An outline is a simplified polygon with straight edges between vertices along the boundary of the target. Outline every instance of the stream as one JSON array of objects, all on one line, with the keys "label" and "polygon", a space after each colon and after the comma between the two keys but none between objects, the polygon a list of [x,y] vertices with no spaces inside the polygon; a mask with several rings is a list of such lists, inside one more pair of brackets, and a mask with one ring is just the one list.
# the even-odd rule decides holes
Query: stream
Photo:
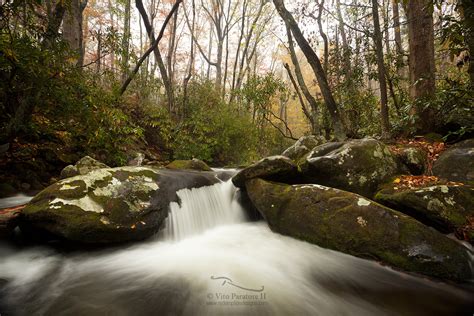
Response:
[{"label": "stream", "polygon": [[152,239],[135,244],[94,251],[61,251],[48,246],[21,246],[6,242],[0,243],[0,315],[228,315],[472,315],[474,303],[472,286],[463,288],[402,273],[381,265],[376,262],[361,259],[273,233],[263,221],[256,222],[247,220],[245,211],[236,199],[237,189],[229,181],[202,188],[178,191],[181,203],[172,203],[164,229]]}]

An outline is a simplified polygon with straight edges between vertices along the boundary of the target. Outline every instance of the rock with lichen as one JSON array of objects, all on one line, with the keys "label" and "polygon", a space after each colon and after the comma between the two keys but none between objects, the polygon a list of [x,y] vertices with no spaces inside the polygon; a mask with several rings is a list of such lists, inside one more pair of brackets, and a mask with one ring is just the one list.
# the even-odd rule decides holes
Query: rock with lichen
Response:
[{"label": "rock with lichen", "polygon": [[293,145],[285,150],[281,155],[291,159],[297,161],[311,151],[313,148],[326,142],[325,138],[321,136],[311,135],[306,136],[302,136]]},{"label": "rock with lichen", "polygon": [[400,145],[394,153],[395,156],[398,160],[401,165],[406,168],[409,173],[413,175],[421,175],[425,173],[428,167],[428,155],[426,151],[422,148],[414,146],[404,145]]},{"label": "rock with lichen", "polygon": [[85,156],[79,160],[75,165],[68,165],[61,171],[60,175],[61,179],[72,177],[79,175],[84,175],[94,170],[105,168],[110,168],[107,165],[89,156]]},{"label": "rock with lichen", "polygon": [[234,185],[244,189],[246,181],[255,178],[260,178],[278,181],[287,182],[294,178],[297,174],[297,167],[293,161],[289,158],[284,156],[269,156],[243,169],[232,178]]},{"label": "rock with lichen", "polygon": [[375,195],[375,200],[380,203],[405,213],[415,218],[425,224],[433,227],[443,233],[454,233],[460,239],[474,243],[474,187],[469,185],[463,185],[454,183],[436,184],[422,187],[410,188],[402,188],[391,183],[383,186],[381,190]]},{"label": "rock with lichen", "polygon": [[314,148],[305,158],[300,165],[301,171],[307,183],[315,183],[345,190],[360,194],[371,198],[376,191],[379,184],[383,183],[391,177],[402,172],[397,162],[395,157],[384,143],[371,138],[365,138],[346,142],[328,143]]},{"label": "rock with lichen", "polygon": [[220,181],[211,174],[196,172],[181,172],[145,167],[121,167],[119,168],[104,168],[91,171],[86,174],[64,179],[48,187],[37,195],[22,212],[19,221],[20,229],[29,236],[51,239],[61,239],[74,242],[94,244],[105,244],[139,240],[149,237],[158,231],[167,215],[170,202],[179,201],[175,191],[185,188],[190,188],[211,185]]},{"label": "rock with lichen", "polygon": [[165,166],[168,169],[187,170],[206,171],[210,171],[212,170],[204,161],[194,158],[190,160],[175,160],[169,164]]},{"label": "rock with lichen", "polygon": [[377,260],[396,268],[433,277],[460,282],[471,279],[470,257],[465,247],[431,228],[402,213],[393,210],[353,193],[314,184],[293,185],[271,182],[260,179],[253,179],[246,182],[246,189],[251,200],[273,231],[324,247],[360,257]]}]

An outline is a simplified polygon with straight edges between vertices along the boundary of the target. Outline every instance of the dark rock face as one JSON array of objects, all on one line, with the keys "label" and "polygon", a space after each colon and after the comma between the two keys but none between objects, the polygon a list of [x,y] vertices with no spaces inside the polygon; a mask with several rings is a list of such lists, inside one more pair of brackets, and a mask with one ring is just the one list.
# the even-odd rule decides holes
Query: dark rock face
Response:
[{"label": "dark rock face", "polygon": [[211,171],[212,169],[204,162],[198,159],[193,158],[192,160],[176,160],[165,166],[168,169],[188,170],[207,171]]},{"label": "dark rock face", "polygon": [[3,210],[0,210],[0,238],[6,237],[10,235],[13,231],[17,225],[18,221],[18,219],[21,209],[21,208],[16,207],[18,208],[11,208]]},{"label": "dark rock face", "polygon": [[288,181],[292,178],[296,176],[297,172],[297,167],[292,160],[287,157],[283,156],[272,156],[263,159],[253,164],[242,170],[231,179],[234,185],[241,188],[245,188],[245,182],[251,179],[259,177],[260,178],[275,180],[285,180],[284,182]]},{"label": "dark rock face", "polygon": [[78,161],[75,165],[68,165],[62,170],[60,175],[61,179],[63,179],[79,175],[85,175],[91,171],[103,168],[110,168],[107,165],[96,160],[89,156],[85,156]]},{"label": "dark rock face", "polygon": [[371,198],[376,191],[379,184],[383,183],[389,178],[399,173],[400,169],[395,158],[386,145],[374,139],[368,139],[354,140],[343,143],[329,143],[316,147],[306,156],[305,160],[301,165],[301,171],[306,182],[311,183],[316,183],[349,191],[357,193]]},{"label": "dark rock face", "polygon": [[260,179],[252,179],[246,183],[247,191],[253,203],[274,231],[286,235],[310,242],[323,247],[343,252],[360,257],[378,260],[397,268],[434,277],[461,282],[471,279],[470,259],[465,247],[434,230],[403,214],[366,199],[359,195],[318,185],[289,185],[265,181]]},{"label": "dark rock face", "polygon": [[467,185],[443,184],[411,189],[395,190],[392,184],[388,184],[376,194],[375,200],[380,203],[405,213],[415,218],[425,224],[433,227],[444,233],[455,233],[458,238],[464,240],[474,243],[474,187]]},{"label": "dark rock face", "polygon": [[465,183],[474,182],[474,138],[458,143],[440,155],[439,159],[433,164],[433,175],[446,179],[450,181],[456,181]]},{"label": "dark rock face", "polygon": [[73,242],[96,244],[116,243],[143,239],[149,237],[158,231],[168,213],[169,202],[177,201],[176,191],[185,188],[191,188],[211,185],[218,182],[213,173],[176,171],[141,167],[120,167],[94,170],[85,175],[78,176],[62,180],[50,186],[38,194],[23,211],[20,217],[20,228],[26,233],[32,235],[49,235]]},{"label": "dark rock face", "polygon": [[285,156],[295,161],[299,160],[312,150],[313,148],[326,142],[326,140],[320,136],[311,135],[307,136],[303,136],[292,146],[286,149],[282,154],[282,156]]}]

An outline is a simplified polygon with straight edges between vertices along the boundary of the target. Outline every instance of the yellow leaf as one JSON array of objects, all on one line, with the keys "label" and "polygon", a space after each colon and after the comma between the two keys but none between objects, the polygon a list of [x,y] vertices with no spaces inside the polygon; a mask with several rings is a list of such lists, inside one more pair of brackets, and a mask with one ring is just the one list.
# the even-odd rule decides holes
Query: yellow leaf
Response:
[{"label": "yellow leaf", "polygon": [[393,182],[394,183],[400,183],[401,181],[401,179],[400,178],[396,178]]}]

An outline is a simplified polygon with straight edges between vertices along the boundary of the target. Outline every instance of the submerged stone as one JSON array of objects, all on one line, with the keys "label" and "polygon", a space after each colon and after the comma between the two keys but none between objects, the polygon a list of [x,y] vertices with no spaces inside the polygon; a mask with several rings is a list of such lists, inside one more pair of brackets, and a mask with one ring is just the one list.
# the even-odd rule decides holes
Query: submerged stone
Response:
[{"label": "submerged stone", "polygon": [[261,179],[252,179],[245,184],[251,200],[273,231],[309,242],[327,248],[364,258],[379,260],[391,266],[407,271],[459,282],[468,281],[472,276],[469,254],[464,246],[406,215],[383,206],[356,194],[319,185],[290,185],[266,181]]}]

